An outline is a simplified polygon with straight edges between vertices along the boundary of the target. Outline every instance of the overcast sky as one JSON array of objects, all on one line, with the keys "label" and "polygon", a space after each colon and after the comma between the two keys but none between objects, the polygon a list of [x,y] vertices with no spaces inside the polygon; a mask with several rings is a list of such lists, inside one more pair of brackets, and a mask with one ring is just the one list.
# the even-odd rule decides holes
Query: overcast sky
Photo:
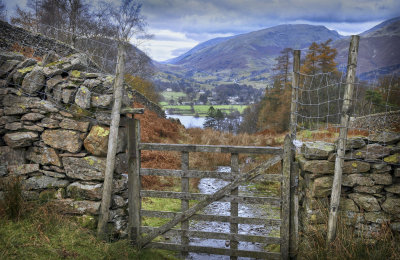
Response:
[{"label": "overcast sky", "polygon": [[[142,12],[147,19],[149,33],[154,35],[153,39],[140,44],[139,48],[143,49],[149,56],[156,60],[161,61],[178,56],[201,42],[217,37],[234,35],[253,31],[285,23],[304,23],[318,25],[324,25],[328,28],[336,30],[343,35],[357,34],[374,26],[383,21],[400,15],[400,0],[142,0],[143,5]],[[9,9],[15,9],[15,3],[19,2],[23,5],[26,0],[4,0]]]}]

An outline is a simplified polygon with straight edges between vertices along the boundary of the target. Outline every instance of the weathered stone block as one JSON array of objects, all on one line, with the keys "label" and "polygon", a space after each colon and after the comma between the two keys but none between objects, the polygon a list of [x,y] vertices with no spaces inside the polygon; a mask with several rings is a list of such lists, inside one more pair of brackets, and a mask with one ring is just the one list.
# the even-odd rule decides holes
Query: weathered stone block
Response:
[{"label": "weathered stone block", "polygon": [[352,138],[348,138],[346,142],[346,150],[357,149],[359,149],[365,146],[366,144],[363,138],[359,137],[356,137]]},{"label": "weathered stone block", "polygon": [[380,211],[381,209],[377,200],[374,196],[365,194],[356,193],[352,193],[350,194],[349,195],[349,199],[350,198],[355,201],[355,202],[360,208],[365,210],[366,211]]},{"label": "weathered stone block", "polygon": [[104,173],[106,161],[107,159],[93,156],[88,156],[83,158],[65,157],[62,159],[65,171],[67,176],[71,178],[85,180],[104,180]]},{"label": "weathered stone block", "polygon": [[305,158],[310,159],[327,159],[330,153],[331,153],[335,151],[335,145],[331,143],[317,141],[315,142],[304,142],[302,147],[301,150]]},{"label": "weathered stone block", "polygon": [[400,164],[400,153],[396,153],[394,154],[384,158],[384,161],[391,164]]},{"label": "weathered stone block", "polygon": [[14,149],[8,146],[0,146],[0,165],[14,165],[23,164],[26,162],[25,157],[25,150],[21,149]]},{"label": "weathered stone block", "polygon": [[116,195],[114,194],[112,197],[112,208],[119,208],[127,206],[128,202],[128,201],[123,198],[122,196]]},{"label": "weathered stone block", "polygon": [[61,162],[57,153],[53,148],[47,147],[30,147],[27,152],[26,157],[29,160],[38,163],[42,165],[53,165],[62,167]]},{"label": "weathered stone block", "polygon": [[39,139],[38,133],[34,132],[16,132],[14,133],[8,133],[4,135],[4,140],[7,145],[13,148],[26,147],[32,145],[32,141],[33,142]]},{"label": "weathered stone block", "polygon": [[359,158],[369,160],[376,160],[384,157],[390,154],[390,148],[377,144],[370,144],[354,152],[353,155],[355,158]]},{"label": "weathered stone block", "polygon": [[398,133],[383,131],[376,134],[371,134],[368,139],[373,142],[376,142],[386,144],[393,144],[398,142],[399,140],[400,142],[400,134]]},{"label": "weathered stone block", "polygon": [[21,121],[37,121],[43,119],[45,116],[39,113],[30,113],[26,114],[21,117]]},{"label": "weathered stone block", "polygon": [[340,201],[339,210],[344,211],[359,212],[359,208],[358,207],[352,199],[345,198],[341,198]]},{"label": "weathered stone block", "polygon": [[370,170],[370,164],[366,162],[358,161],[345,161],[343,167],[342,171],[344,174],[353,173],[361,173],[366,172]]},{"label": "weathered stone block", "polygon": [[37,189],[57,188],[62,187],[66,187],[69,183],[69,181],[50,177],[48,176],[37,176],[24,180],[22,183],[24,188],[28,190]]},{"label": "weathered stone block", "polygon": [[390,186],[386,187],[385,188],[386,191],[392,193],[396,194],[400,194],[400,183],[396,183],[398,184],[394,184]]},{"label": "weathered stone block", "polygon": [[72,153],[76,153],[80,151],[82,146],[82,141],[80,138],[80,133],[75,131],[69,130],[61,130],[57,129],[59,130],[45,130],[42,135],[42,140],[48,145],[54,148],[58,149],[65,150]]},{"label": "weathered stone block", "polygon": [[32,94],[38,94],[37,92],[43,88],[44,88],[46,82],[46,78],[43,72],[42,68],[37,66],[33,68],[31,72],[28,73],[25,77],[22,82],[21,88],[25,93]]},{"label": "weathered stone block", "polygon": [[22,123],[20,122],[15,122],[11,123],[7,123],[5,126],[5,129],[9,130],[14,131],[18,130],[23,129]]},{"label": "weathered stone block", "polygon": [[343,175],[342,180],[342,184],[343,186],[352,187],[355,185],[372,186],[375,184],[373,180],[371,178],[364,176],[361,174],[351,174],[349,175]]},{"label": "weathered stone block", "polygon": [[369,177],[373,180],[375,184],[386,185],[391,185],[393,181],[392,182],[392,178],[391,174],[387,173],[380,173],[378,174],[368,174],[368,178]]},{"label": "weathered stone block", "polygon": [[91,214],[95,215],[99,213],[100,203],[101,202],[95,201],[90,201],[86,200],[80,201],[76,201],[72,199],[63,199],[61,200],[56,200],[52,203],[55,203],[64,213],[71,214]]},{"label": "weathered stone block", "polygon": [[[106,156],[107,154],[109,134],[109,128],[97,125],[98,126],[93,126],[90,132],[84,141],[84,146],[86,150],[92,154],[100,156]],[[126,131],[124,128],[120,128],[118,134],[117,153],[126,150]]]},{"label": "weathered stone block", "polygon": [[85,132],[87,131],[89,126],[89,122],[79,121],[74,120],[66,118],[61,121],[59,125],[61,126],[59,127],[66,129],[75,130],[83,132]]},{"label": "weathered stone block", "polygon": [[112,101],[112,95],[102,95],[98,96],[92,96],[91,99],[91,103],[93,107],[97,107],[106,108],[110,106]]},{"label": "weathered stone block", "polygon": [[17,165],[8,165],[7,169],[9,173],[9,174],[22,175],[23,175],[39,171],[39,164],[19,164]]},{"label": "weathered stone block", "polygon": [[365,220],[369,222],[381,224],[390,221],[390,216],[384,212],[380,211],[378,212],[365,212],[364,215]]},{"label": "weathered stone block", "polygon": [[397,215],[400,214],[400,198],[396,197],[388,197],[384,202],[382,205],[382,209],[386,212],[393,215]]},{"label": "weathered stone block", "polygon": [[48,117],[44,118],[43,118],[40,123],[37,124],[40,126],[45,128],[56,129],[54,128],[59,128],[59,121]]},{"label": "weathered stone block", "polygon": [[101,200],[102,196],[102,187],[103,185],[99,183],[89,182],[74,182],[67,187],[67,192],[68,196],[74,199],[78,199],[80,200],[84,199],[91,200]]},{"label": "weathered stone block", "polygon": [[325,197],[330,195],[332,187],[333,179],[333,177],[329,176],[324,177],[316,178],[313,182],[312,189],[311,193],[313,197]]},{"label": "weathered stone block", "polygon": [[354,191],[360,193],[364,193],[373,194],[380,193],[382,191],[383,187],[382,185],[375,185],[373,186],[358,186],[354,187]]},{"label": "weathered stone block", "polygon": [[75,97],[75,103],[80,107],[84,109],[88,109],[90,108],[91,100],[91,93],[89,89],[83,86],[81,86],[78,90]]}]

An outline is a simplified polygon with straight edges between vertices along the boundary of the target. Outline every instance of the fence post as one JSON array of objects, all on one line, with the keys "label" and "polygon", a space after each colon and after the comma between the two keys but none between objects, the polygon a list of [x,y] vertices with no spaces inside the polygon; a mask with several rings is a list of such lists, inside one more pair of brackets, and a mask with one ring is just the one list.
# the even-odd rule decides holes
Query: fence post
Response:
[{"label": "fence post", "polygon": [[113,176],[118,137],[118,132],[120,120],[120,114],[122,99],[123,84],[125,67],[125,47],[123,42],[119,42],[118,47],[118,54],[116,70],[116,75],[114,85],[114,102],[111,115],[111,121],[108,145],[105,173],[102,196],[100,213],[99,218],[97,229],[97,234],[99,238],[104,239],[106,238],[106,228],[109,217],[109,210],[111,202]]},{"label": "fence post", "polygon": [[296,259],[298,248],[299,235],[298,212],[299,203],[298,200],[298,164],[294,160],[295,153],[294,149],[293,142],[296,138],[297,114],[297,104],[298,98],[299,80],[300,62],[301,50],[294,50],[293,55],[293,66],[291,106],[290,129],[290,134],[291,140],[290,149],[293,150],[291,155],[290,155],[292,162],[290,169],[290,236],[289,234],[290,258],[292,259]]},{"label": "fence post", "polygon": [[359,36],[353,34],[349,47],[347,70],[345,91],[341,117],[340,128],[335,166],[334,177],[331,196],[330,210],[328,224],[327,244],[328,244],[334,240],[336,236],[337,216],[340,200],[342,177],[342,171],[344,160],[345,150],[350,114],[350,109],[352,105],[352,101],[354,88],[354,84],[357,64],[357,60],[359,41]]},{"label": "fence post", "polygon": [[138,246],[140,233],[140,212],[141,206],[140,191],[141,187],[140,172],[140,152],[139,148],[140,138],[140,121],[136,119],[132,118],[133,119],[128,118],[128,150],[127,152],[128,160],[128,212],[129,238],[132,244]]},{"label": "fence post", "polygon": [[[189,229],[189,220],[185,220],[181,222],[181,228],[182,232],[181,239],[182,248],[183,248],[181,253],[183,260],[184,258],[185,260],[188,255],[188,251],[189,239],[187,233]],[[181,155],[181,167],[182,171],[185,171],[189,170],[189,153],[187,152],[182,152]],[[182,193],[188,193],[189,191],[189,178],[185,177],[181,177],[181,189]],[[181,211],[183,212],[189,209],[189,200],[185,199],[181,199]]]},{"label": "fence post", "polygon": [[[231,156],[231,173],[235,179],[238,175],[239,173],[239,162],[238,153],[232,153]],[[230,213],[231,217],[237,217],[238,215],[238,203],[234,202],[230,202]],[[230,233],[233,234],[237,234],[238,232],[238,224],[236,223],[230,223]],[[238,248],[238,241],[234,240],[230,240],[230,249],[237,250]],[[239,192],[238,188],[236,188],[231,191],[231,195],[237,195],[240,193]],[[230,260],[236,260],[238,256],[230,256]]]},{"label": "fence post", "polygon": [[293,156],[292,141],[289,135],[286,135],[284,142],[284,150],[282,168],[282,172],[283,176],[281,186],[281,196],[282,200],[281,213],[281,225],[280,229],[281,245],[281,255],[282,259],[289,259],[290,237],[290,174],[293,162]]}]

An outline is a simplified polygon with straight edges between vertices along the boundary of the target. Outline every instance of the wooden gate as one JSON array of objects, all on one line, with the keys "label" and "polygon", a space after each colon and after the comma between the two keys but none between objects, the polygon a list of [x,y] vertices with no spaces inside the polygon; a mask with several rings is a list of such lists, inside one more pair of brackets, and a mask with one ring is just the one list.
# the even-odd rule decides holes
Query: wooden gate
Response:
[{"label": "wooden gate", "polygon": [[[227,255],[235,260],[238,256],[267,259],[287,259],[289,253],[290,173],[284,170],[279,174],[264,174],[267,169],[283,159],[283,149],[278,147],[262,147],[211,145],[164,144],[148,143],[140,143],[140,120],[133,119],[128,121],[128,132],[129,192],[128,196],[129,202],[129,233],[132,243],[140,248],[156,248],[180,251],[184,258],[191,252],[204,253],[222,255]],[[193,152],[231,153],[231,173],[224,173],[213,171],[203,171],[189,169],[189,155]],[[172,151],[177,151],[181,153],[181,170],[153,169],[140,168],[141,150]],[[266,181],[281,182],[281,197],[260,197],[239,195],[238,190],[239,185],[255,178]],[[146,175],[179,177],[181,181],[181,192],[167,191],[140,190],[140,177]],[[267,204],[280,207],[280,219],[252,218],[238,216],[238,203],[251,204]],[[189,178],[214,178],[226,180],[230,183],[213,194],[189,193]],[[146,197],[167,198],[181,200],[181,212],[151,211],[141,209],[141,199]],[[272,154],[273,158],[244,174],[239,174],[239,153],[250,154]],[[275,237],[245,234],[238,234],[238,224],[249,224],[275,226],[280,226],[280,237]],[[191,220],[228,222],[230,226],[230,232],[226,233],[198,231],[190,230],[188,225]],[[215,201],[230,202],[230,216],[200,214],[198,211]],[[280,252],[253,251],[238,249],[239,241],[254,242],[266,244],[280,244]],[[190,238],[202,238],[223,240],[227,241],[228,248],[207,247],[190,244]],[[171,219],[168,223],[160,227],[141,226],[142,217],[154,217]],[[153,239],[167,232],[180,236],[180,243],[155,242]],[[189,207],[189,200],[199,201],[193,206]],[[180,228],[176,228],[176,224],[180,224]],[[289,168],[283,165],[282,169]]]}]

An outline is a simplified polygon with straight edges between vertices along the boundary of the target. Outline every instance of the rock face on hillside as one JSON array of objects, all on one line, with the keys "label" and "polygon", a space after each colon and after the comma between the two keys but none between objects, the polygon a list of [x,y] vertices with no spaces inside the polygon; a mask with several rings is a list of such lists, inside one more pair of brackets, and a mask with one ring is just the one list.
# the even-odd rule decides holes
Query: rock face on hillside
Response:
[{"label": "rock face on hillside", "polygon": [[[44,63],[24,57],[16,52],[0,52],[0,84],[0,179],[20,176],[26,199],[48,198],[53,199],[65,209],[66,213],[92,215],[97,215],[101,199],[107,150],[114,76],[89,71],[89,59],[81,54],[72,54],[59,60],[55,54]],[[127,221],[126,223],[127,191],[126,167],[121,166],[122,161],[118,160],[114,177],[114,197],[117,198],[112,210],[113,217],[112,221],[120,235],[126,235]],[[165,116],[161,108],[149,101],[142,95],[124,86],[124,106],[132,106],[134,100],[145,105],[147,109],[154,111],[161,117]],[[118,157],[126,157],[126,131],[122,120],[119,132],[118,149]]]}]

